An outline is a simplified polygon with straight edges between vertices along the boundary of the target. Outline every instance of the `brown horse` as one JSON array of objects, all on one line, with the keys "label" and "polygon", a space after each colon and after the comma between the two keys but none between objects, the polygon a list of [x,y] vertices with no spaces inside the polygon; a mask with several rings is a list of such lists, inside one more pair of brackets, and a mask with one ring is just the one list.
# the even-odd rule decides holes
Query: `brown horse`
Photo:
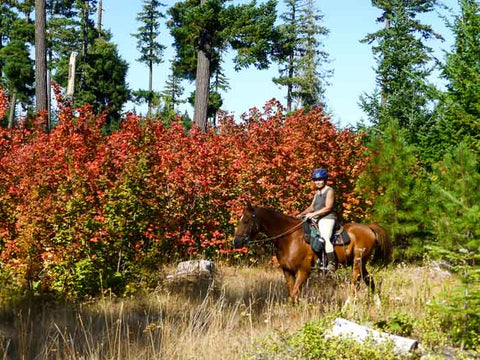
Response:
[{"label": "brown horse", "polygon": [[[295,303],[298,297],[302,286],[308,278],[315,260],[316,256],[310,246],[304,239],[301,219],[285,215],[277,210],[259,207],[247,206],[240,219],[235,232],[233,243],[235,248],[240,248],[245,246],[254,239],[258,233],[264,233],[269,238],[264,241],[273,241],[278,262],[283,271],[287,284],[290,298]],[[360,280],[362,278],[374,293],[375,285],[373,279],[366,269],[366,264],[372,255],[375,263],[387,263],[391,260],[392,250],[392,245],[385,229],[375,224],[364,225],[357,223],[348,223],[342,227],[348,234],[351,240],[349,244],[344,246],[335,246],[335,252],[338,264],[345,266],[352,265],[353,269],[351,279],[352,292],[358,289]]]}]

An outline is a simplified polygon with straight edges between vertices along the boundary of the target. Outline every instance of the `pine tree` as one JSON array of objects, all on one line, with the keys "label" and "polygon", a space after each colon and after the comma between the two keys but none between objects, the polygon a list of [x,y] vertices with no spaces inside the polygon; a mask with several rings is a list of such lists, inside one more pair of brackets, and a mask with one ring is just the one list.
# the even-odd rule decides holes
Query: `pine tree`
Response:
[{"label": "pine tree", "polygon": [[244,5],[226,6],[226,0],[187,0],[176,4],[168,11],[171,19],[168,23],[171,33],[175,40],[174,44],[177,55],[175,62],[175,69],[181,77],[196,81],[194,121],[202,130],[206,130],[210,84],[210,79],[220,65],[222,55],[229,47],[237,52],[234,61],[236,71],[253,64],[260,69],[268,67],[275,48],[276,31],[274,25],[276,16],[275,11],[275,1],[271,0],[262,5],[256,5],[255,1]]},{"label": "pine tree", "polygon": [[[159,11],[159,7],[164,5],[156,0],[144,0],[142,11],[138,15],[136,19],[141,23],[137,33],[132,35],[137,39],[137,48],[142,56],[136,60],[147,65],[149,72],[148,92],[151,93],[153,89],[153,65],[163,63],[163,50],[166,48],[158,42],[157,39],[160,34],[160,24],[159,19],[164,17],[164,14]],[[151,116],[152,106],[150,95],[147,100],[148,106],[148,116]]]},{"label": "pine tree", "polygon": [[358,183],[358,188],[371,207],[372,220],[381,224],[389,229],[393,241],[397,250],[396,258],[415,256],[419,255],[417,240],[423,236],[424,227],[419,226],[420,220],[423,216],[424,204],[426,200],[427,192],[422,187],[423,183],[417,180],[423,174],[417,164],[414,146],[407,144],[405,130],[399,127],[395,120],[385,127],[383,132],[372,133],[372,138],[368,146],[370,154],[370,160]]},{"label": "pine tree", "polygon": [[33,73],[33,62],[29,57],[30,47],[34,42],[34,25],[30,18],[30,13],[34,10],[33,2],[26,1],[21,3],[11,0],[2,2],[0,9],[0,86],[5,87],[10,95],[11,103],[10,111],[8,119],[8,126],[13,126],[15,119],[16,104],[21,104],[24,109],[27,109],[32,103],[33,98],[32,94],[33,86],[33,79],[29,76]]},{"label": "pine tree", "polygon": [[118,53],[117,46],[109,42],[104,39],[98,38],[89,48],[85,67],[83,68],[84,78],[84,90],[80,89],[78,84],[78,90],[76,93],[76,103],[81,104],[90,103],[97,113],[108,109],[107,126],[109,129],[114,129],[118,126],[123,105],[128,100],[129,94],[126,82],[126,76],[128,68],[126,61],[122,59]]},{"label": "pine tree", "polygon": [[172,65],[170,76],[169,75],[167,80],[165,84],[164,90],[161,92],[161,96],[169,110],[175,113],[176,107],[177,105],[186,102],[180,98],[183,96],[184,89],[181,84],[181,79],[177,75],[174,70]]},{"label": "pine tree", "polygon": [[428,84],[427,78],[431,73],[432,49],[425,44],[426,40],[433,38],[442,38],[428,25],[423,25],[416,16],[434,11],[437,0],[422,0],[411,2],[400,0],[373,0],[372,4],[383,11],[382,16],[376,20],[384,25],[383,29],[368,35],[362,41],[369,44],[376,43],[373,47],[373,52],[377,62],[377,76],[376,81],[378,89],[374,94],[362,96],[361,101],[364,110],[373,124],[383,129],[389,125],[392,119],[396,119],[400,127],[406,130],[407,141],[412,144],[420,144],[423,137],[427,136],[433,120],[429,109],[431,101],[432,86]]},{"label": "pine tree", "polygon": [[220,66],[217,68],[213,77],[210,92],[209,106],[208,113],[208,117],[212,119],[212,124],[214,128],[217,125],[216,120],[217,113],[220,109],[223,104],[223,100],[220,91],[224,92],[230,89],[228,80],[224,73],[220,63]]},{"label": "pine tree", "polygon": [[[436,245],[442,251],[448,251],[457,253],[457,257],[467,261],[469,257],[477,257],[480,244],[480,194],[477,190],[480,186],[480,168],[478,163],[477,154],[471,151],[465,143],[460,143],[452,153],[446,154],[442,161],[435,165],[430,178],[432,194],[429,198],[428,207],[428,219],[432,227]],[[459,252],[460,248],[464,250]]]},{"label": "pine tree", "polygon": [[442,76],[447,82],[447,91],[441,95],[438,110],[440,114],[439,134],[436,139],[435,147],[439,155],[450,151],[460,140],[469,143],[480,154],[480,4],[473,0],[459,0],[460,12],[449,25],[455,37],[455,41],[452,51],[447,54],[445,63],[442,67]]},{"label": "pine tree", "polygon": [[451,328],[450,332],[452,341],[463,348],[478,349],[480,338],[480,319],[478,311],[480,307],[480,256],[478,250],[480,246],[480,194],[477,190],[480,186],[480,176],[478,158],[478,154],[471,150],[469,144],[460,143],[452,152],[446,153],[442,161],[435,165],[429,179],[430,183],[431,195],[426,203],[427,212],[425,219],[432,231],[432,235],[428,245],[428,251],[431,256],[448,262],[453,270],[460,276],[463,282],[447,295],[447,300],[437,305],[437,312],[442,315],[444,322],[448,324],[459,324]]},{"label": "pine tree", "polygon": [[24,104],[30,104],[34,93],[34,75],[33,62],[30,58],[30,53],[27,44],[21,40],[13,40],[0,50],[0,61],[3,65],[2,71],[4,76],[1,81],[8,91],[11,99],[10,112],[8,126],[12,127],[14,123],[17,100]]},{"label": "pine tree", "polygon": [[[18,17],[10,3],[4,0],[0,5],[0,50],[9,42],[10,38],[10,33],[14,22]],[[1,77],[3,64],[0,60],[0,75]]]},{"label": "pine tree", "polygon": [[318,37],[325,36],[329,33],[328,29],[320,25],[323,17],[315,8],[312,0],[286,0],[287,11],[281,17],[285,23],[280,27],[283,39],[279,60],[281,68],[279,77],[273,79],[274,83],[287,87],[287,112],[291,111],[293,102],[298,102],[300,106],[308,109],[322,101],[324,92],[332,72],[323,69],[323,65],[329,62],[327,52],[320,50],[322,45]]},{"label": "pine tree", "polygon": [[[74,107],[90,103],[97,112],[108,109],[107,123],[105,127],[109,130],[115,128],[120,120],[120,114],[123,106],[130,96],[126,82],[127,64],[118,54],[117,46],[109,42],[111,37],[110,32],[102,30],[102,38],[98,33],[94,23],[90,20],[90,16],[95,9],[96,1],[75,0],[74,10],[72,20],[68,20],[68,29],[54,33],[59,40],[53,49],[61,56],[57,63],[54,78],[61,86],[66,87],[68,79],[68,66],[70,53],[74,51],[78,53],[77,73],[81,74],[79,80],[75,85]],[[87,48],[87,56],[82,54]],[[60,20],[57,25],[63,24]]]},{"label": "pine tree", "polygon": [[48,61],[50,69],[56,69],[61,58],[68,58],[73,51],[78,52],[81,47],[82,40],[79,20],[76,18],[77,12],[74,6],[75,0],[50,0],[47,4],[47,37]]}]

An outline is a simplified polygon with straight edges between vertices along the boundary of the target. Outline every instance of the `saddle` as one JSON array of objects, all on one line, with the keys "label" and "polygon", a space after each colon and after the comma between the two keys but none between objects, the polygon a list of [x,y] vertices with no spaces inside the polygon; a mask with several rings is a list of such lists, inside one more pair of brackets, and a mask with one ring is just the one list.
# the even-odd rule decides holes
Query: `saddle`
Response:
[{"label": "saddle", "polygon": [[[350,244],[350,238],[348,234],[344,229],[342,225],[336,220],[330,241],[333,246],[344,246]],[[308,221],[303,224],[304,239],[309,245],[312,239],[319,235],[318,229],[316,224],[312,221]]]}]

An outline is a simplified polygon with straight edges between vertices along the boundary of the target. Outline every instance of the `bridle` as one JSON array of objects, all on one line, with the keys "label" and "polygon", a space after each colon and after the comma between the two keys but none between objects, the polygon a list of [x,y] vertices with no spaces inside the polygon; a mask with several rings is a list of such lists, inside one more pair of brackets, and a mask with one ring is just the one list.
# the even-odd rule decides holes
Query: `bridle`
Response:
[{"label": "bridle", "polygon": [[252,242],[248,239],[251,239],[252,233],[254,231],[254,227],[256,227],[255,230],[257,233],[259,230],[259,226],[256,220],[255,208],[252,211],[252,221],[250,225],[249,230],[244,234],[240,234],[236,233],[234,234],[235,238],[238,237],[242,239],[242,242],[247,242],[251,243]]},{"label": "bridle", "polygon": [[295,231],[300,228],[307,219],[303,219],[300,223],[296,225],[284,232],[278,235],[271,237],[263,239],[252,241],[248,239],[250,239],[255,225],[257,228],[255,229],[257,233],[259,230],[259,225],[256,220],[255,208],[252,211],[252,222],[249,229],[245,235],[239,234],[234,234],[235,237],[241,237],[242,240],[251,244],[265,242],[275,240],[282,237],[294,232]]}]

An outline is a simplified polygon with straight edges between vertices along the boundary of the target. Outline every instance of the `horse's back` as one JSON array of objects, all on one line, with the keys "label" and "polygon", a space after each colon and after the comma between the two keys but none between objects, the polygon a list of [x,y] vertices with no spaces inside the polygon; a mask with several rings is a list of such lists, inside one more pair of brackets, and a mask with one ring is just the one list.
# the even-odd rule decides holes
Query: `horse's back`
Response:
[{"label": "horse's back", "polygon": [[375,233],[369,225],[367,225],[355,222],[351,222],[344,225],[343,226],[344,230],[348,233],[352,241],[356,240],[357,239],[370,239],[370,237],[373,241],[375,238]]},{"label": "horse's back", "polygon": [[386,230],[378,224],[374,223],[364,224],[353,222],[344,225],[344,228],[347,232],[351,240],[352,250],[352,254],[355,250],[363,252],[368,258],[376,247],[373,263],[387,263],[391,261],[392,252],[393,248]]}]

